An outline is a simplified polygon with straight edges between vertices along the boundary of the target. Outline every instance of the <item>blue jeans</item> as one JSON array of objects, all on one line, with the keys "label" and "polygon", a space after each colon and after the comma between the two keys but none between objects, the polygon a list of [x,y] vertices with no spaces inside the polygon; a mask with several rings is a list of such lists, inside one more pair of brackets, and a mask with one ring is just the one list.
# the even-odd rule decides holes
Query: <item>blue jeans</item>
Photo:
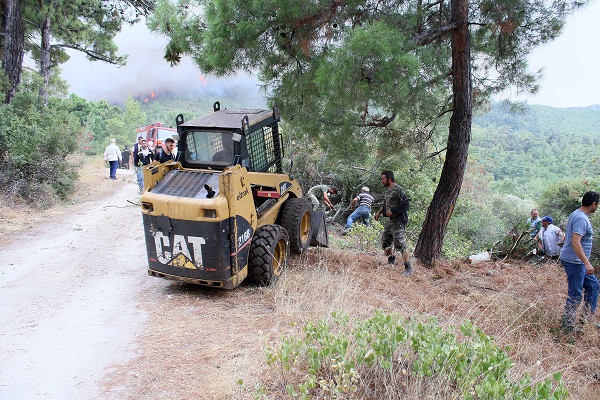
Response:
[{"label": "blue jeans", "polygon": [[369,223],[370,217],[370,208],[368,208],[364,206],[360,206],[347,218],[346,229],[348,229],[352,226],[353,222],[359,219],[363,219],[366,225],[368,226],[371,224]]},{"label": "blue jeans", "polygon": [[592,316],[595,312],[597,305],[600,288],[600,283],[594,274],[586,274],[585,265],[572,263],[561,260],[567,276],[568,290],[568,296],[566,300],[565,306],[564,323],[566,327],[573,327],[575,323],[577,311],[583,297],[585,303],[582,318],[583,321]]},{"label": "blue jeans", "polygon": [[116,173],[119,163],[118,159],[114,161],[109,161],[110,169],[110,178],[112,179],[116,179]]},{"label": "blue jeans", "polygon": [[138,184],[140,191],[143,189],[144,180],[143,177],[143,171],[142,167],[138,167],[137,172],[137,178]]}]

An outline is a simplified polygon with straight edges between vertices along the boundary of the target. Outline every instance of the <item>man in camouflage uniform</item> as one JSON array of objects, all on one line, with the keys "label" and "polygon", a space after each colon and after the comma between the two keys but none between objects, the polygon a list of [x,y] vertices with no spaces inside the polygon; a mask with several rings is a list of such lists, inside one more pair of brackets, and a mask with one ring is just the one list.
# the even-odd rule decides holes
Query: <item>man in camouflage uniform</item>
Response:
[{"label": "man in camouflage uniform", "polygon": [[337,193],[337,188],[333,187],[329,187],[323,184],[321,185],[317,185],[310,188],[307,193],[307,196],[310,200],[312,204],[313,210],[317,210],[320,204],[320,200],[323,200],[326,206],[333,209],[333,206],[329,199],[328,194],[330,193],[334,194]]},{"label": "man in camouflage uniform", "polygon": [[384,203],[382,209],[378,211],[374,219],[377,220],[381,214],[388,218],[388,223],[385,225],[382,237],[382,247],[388,257],[388,263],[394,265],[396,260],[394,252],[394,249],[401,253],[405,268],[404,274],[411,274],[413,270],[407,248],[405,234],[405,227],[408,220],[407,212],[408,210],[408,197],[402,188],[394,182],[394,175],[392,171],[386,170],[382,172],[381,181],[386,188]]}]

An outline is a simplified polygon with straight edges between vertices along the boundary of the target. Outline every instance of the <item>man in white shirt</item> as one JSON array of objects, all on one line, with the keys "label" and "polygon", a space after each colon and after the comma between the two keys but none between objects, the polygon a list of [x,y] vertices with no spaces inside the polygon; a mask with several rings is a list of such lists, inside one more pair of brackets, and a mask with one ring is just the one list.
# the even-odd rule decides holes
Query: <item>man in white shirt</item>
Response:
[{"label": "man in white shirt", "polygon": [[564,234],[560,228],[553,224],[553,220],[551,216],[546,216],[541,219],[542,229],[536,234],[540,244],[540,248],[548,257],[556,258],[560,255],[561,247],[560,245],[564,242]]},{"label": "man in white shirt", "polygon": [[361,219],[368,227],[370,224],[370,220],[371,206],[374,200],[374,198],[370,195],[370,191],[368,187],[364,186],[361,189],[361,193],[359,194],[353,199],[349,208],[352,209],[358,204],[358,208],[347,218],[347,222],[344,230],[341,235],[346,235],[351,228],[354,221]]},{"label": "man in white shirt", "polygon": [[119,148],[116,144],[116,139],[112,138],[109,145],[106,148],[104,154],[104,160],[109,162],[110,170],[110,179],[116,180],[116,172],[119,164],[122,158],[121,152]]}]

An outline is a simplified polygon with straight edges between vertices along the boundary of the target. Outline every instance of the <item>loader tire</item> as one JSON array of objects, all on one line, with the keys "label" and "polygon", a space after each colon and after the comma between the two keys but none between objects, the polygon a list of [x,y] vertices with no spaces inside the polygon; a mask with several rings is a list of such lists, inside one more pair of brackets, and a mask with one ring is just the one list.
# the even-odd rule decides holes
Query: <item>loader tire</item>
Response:
[{"label": "loader tire", "polygon": [[290,251],[295,254],[300,254],[308,249],[311,241],[313,214],[312,205],[308,199],[302,198],[291,198],[284,203],[281,216],[281,224],[288,232],[290,243]]},{"label": "loader tire", "polygon": [[287,266],[289,253],[289,241],[287,231],[281,226],[272,224],[262,226],[256,230],[250,248],[248,272],[248,279],[255,284],[264,285],[275,283]]}]

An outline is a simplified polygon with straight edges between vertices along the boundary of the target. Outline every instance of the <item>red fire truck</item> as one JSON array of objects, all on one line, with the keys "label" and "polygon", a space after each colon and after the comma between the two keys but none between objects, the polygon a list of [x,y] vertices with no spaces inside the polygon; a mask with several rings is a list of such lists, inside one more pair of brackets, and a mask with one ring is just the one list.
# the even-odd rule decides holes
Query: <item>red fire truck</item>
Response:
[{"label": "red fire truck", "polygon": [[162,147],[162,145],[167,138],[172,138],[176,140],[178,139],[177,130],[173,128],[164,126],[162,123],[158,122],[153,124],[138,128],[137,127],[136,134],[136,143],[138,137],[142,137],[146,139],[150,145],[151,140],[155,148]]}]

